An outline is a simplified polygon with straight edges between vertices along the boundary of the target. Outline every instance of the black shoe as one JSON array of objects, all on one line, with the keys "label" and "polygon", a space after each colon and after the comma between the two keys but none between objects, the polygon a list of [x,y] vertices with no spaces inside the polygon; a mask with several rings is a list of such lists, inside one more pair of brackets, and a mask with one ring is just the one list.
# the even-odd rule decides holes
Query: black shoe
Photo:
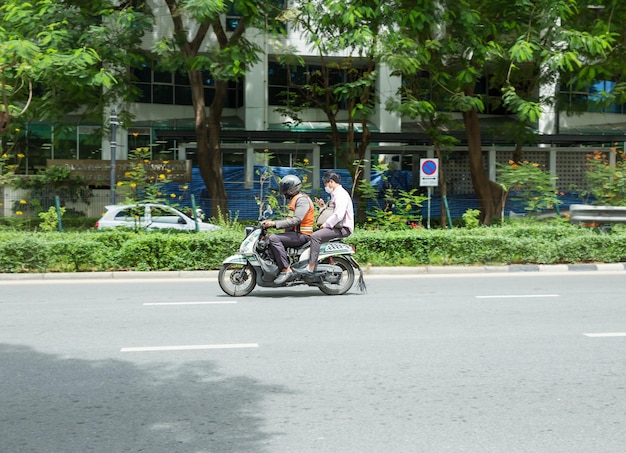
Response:
[{"label": "black shoe", "polygon": [[293,277],[294,273],[292,272],[283,272],[274,280],[274,284],[278,285],[282,285],[288,281]]}]

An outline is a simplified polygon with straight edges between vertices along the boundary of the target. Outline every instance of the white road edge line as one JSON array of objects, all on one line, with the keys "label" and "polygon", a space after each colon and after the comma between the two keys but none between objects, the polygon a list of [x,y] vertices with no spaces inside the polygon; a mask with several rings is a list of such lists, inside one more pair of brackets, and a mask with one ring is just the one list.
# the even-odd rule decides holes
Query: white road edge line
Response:
[{"label": "white road edge line", "polygon": [[224,304],[236,304],[238,301],[200,301],[196,302],[164,302],[144,303],[143,306],[166,306],[187,305],[201,305]]},{"label": "white road edge line", "polygon": [[485,299],[506,298],[541,298],[556,297],[560,297],[560,295],[556,294],[538,294],[534,295],[496,295],[474,296],[479,299]]},{"label": "white road edge line", "polygon": [[248,344],[224,344],[202,345],[192,345],[170,346],[142,347],[131,347],[121,348],[120,352],[141,352],[164,351],[172,351],[195,350],[225,349],[257,348],[260,346],[256,343],[250,343]]},{"label": "white road edge line", "polygon": [[598,337],[626,337],[626,332],[611,332],[607,333],[587,333],[583,334],[584,336],[597,338]]}]

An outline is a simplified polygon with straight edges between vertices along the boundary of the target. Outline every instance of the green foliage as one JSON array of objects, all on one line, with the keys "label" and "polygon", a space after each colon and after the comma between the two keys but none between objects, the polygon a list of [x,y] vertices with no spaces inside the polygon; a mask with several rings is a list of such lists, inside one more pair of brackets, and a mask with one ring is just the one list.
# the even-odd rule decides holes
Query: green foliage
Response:
[{"label": "green foliage", "polygon": [[505,165],[498,165],[498,174],[497,181],[506,193],[511,194],[511,198],[523,202],[525,210],[532,214],[536,214],[545,209],[551,209],[561,204],[555,189],[555,183],[556,177],[553,177],[538,164],[526,161],[517,163],[511,161]]},{"label": "green foliage", "polygon": [[[364,266],[484,265],[576,263],[593,262],[626,262],[626,230],[617,228],[608,233],[566,224],[528,223],[498,227],[441,229],[380,230],[358,229],[345,241],[355,247],[357,260]],[[0,232],[0,272],[47,272],[108,271],[205,270],[218,269],[225,258],[236,252],[244,235],[242,225],[217,231],[195,234],[176,232],[95,231],[80,233],[44,233]]]},{"label": "green foliage", "polygon": [[110,250],[107,251],[107,247],[99,241],[93,240],[88,236],[77,234],[68,235],[64,234],[59,236],[56,241],[51,242],[51,250],[59,268],[71,272],[75,272],[97,270],[101,270],[105,268],[103,265],[106,261],[107,254],[113,252]]},{"label": "green foliage", "polygon": [[124,203],[131,205],[141,203],[157,203],[175,205],[171,201],[176,197],[169,194],[164,193],[165,184],[171,182],[168,175],[172,170],[167,168],[169,161],[163,161],[163,165],[161,169],[155,170],[151,164],[151,152],[149,147],[144,148],[137,148],[129,153],[129,161],[131,161],[132,168],[122,175],[122,180],[118,181],[116,190],[125,194],[125,199]]},{"label": "green foliage", "polygon": [[462,218],[464,224],[466,228],[472,229],[473,228],[477,228],[480,224],[479,217],[481,212],[477,209],[468,209],[463,213]]},{"label": "green foliage", "polygon": [[[43,211],[38,214],[38,217],[42,220],[39,226],[42,231],[47,232],[54,231],[58,229],[58,225],[59,221],[57,212],[56,207],[51,206],[47,211]],[[60,211],[61,216],[66,212],[66,208],[61,206]]]},{"label": "green foliage", "polygon": [[[86,2],[61,2],[53,0],[40,0],[28,2],[21,0],[4,0],[0,6],[0,85],[4,95],[2,111],[8,114],[8,121],[24,116],[27,121],[29,112],[38,119],[59,120],[63,115],[81,108],[81,114],[101,119],[102,107],[112,100],[125,96],[130,88],[125,73],[128,61],[136,56],[143,32],[149,28],[145,7],[140,5],[135,8],[128,4],[115,7],[109,0],[97,0]],[[33,95],[37,86],[37,96]]]},{"label": "green foliage", "polygon": [[[609,165],[607,153],[599,151],[595,151],[586,156],[586,166],[585,177],[589,192],[595,199],[595,203],[599,205],[608,205],[621,206],[626,205],[626,170],[623,155],[619,155],[615,165]],[[613,149],[609,152],[617,153],[617,149]]]},{"label": "green foliage", "polygon": [[25,272],[46,271],[50,262],[51,250],[49,243],[45,240],[45,236],[34,234],[12,234],[7,237],[3,236],[5,240],[0,240],[0,272],[20,273]]},{"label": "green foliage", "polygon": [[210,269],[218,268],[224,258],[236,251],[243,237],[242,230],[237,230],[221,231],[207,233],[203,232],[195,235],[182,233],[168,234],[161,233],[137,235],[129,241],[124,242],[115,257],[118,265],[123,263],[124,269],[135,270],[177,270]]},{"label": "green foliage", "polygon": [[43,173],[31,176],[27,178],[19,178],[14,181],[15,187],[29,191],[22,199],[15,202],[14,211],[18,215],[44,212],[53,207],[54,199],[49,195],[53,194],[67,200],[89,203],[92,193],[83,178],[72,174],[70,168],[59,166],[50,166],[45,169]]},{"label": "green foliage", "polygon": [[537,122],[542,113],[542,108],[540,102],[534,102],[526,100],[519,96],[514,87],[510,86],[507,86],[502,89],[503,96],[502,94],[503,105],[516,113],[520,121],[525,122]]},{"label": "green foliage", "polygon": [[15,174],[25,156],[23,153],[17,153],[12,150],[4,151],[4,149],[0,148],[0,185],[9,185],[14,184],[20,179]]},{"label": "green foliage", "polygon": [[421,265],[485,265],[540,264],[595,262],[626,262],[626,253],[622,245],[626,239],[624,231],[601,235],[598,231],[566,225],[536,224],[532,226],[524,225],[485,228],[444,230],[378,231],[358,230],[346,241],[355,246],[359,262],[374,266]]},{"label": "green foliage", "polygon": [[[414,117],[427,130],[431,111],[460,111],[464,113],[468,137],[470,161],[478,162],[484,150],[472,144],[479,142],[481,130],[477,114],[489,106],[503,109],[525,126],[533,126],[544,112],[541,106],[556,105],[556,93],[541,89],[558,84],[564,73],[569,73],[584,92],[593,85],[595,80],[614,80],[622,83],[624,52],[620,39],[624,34],[625,3],[621,2],[601,5],[602,14],[595,14],[586,3],[575,0],[517,1],[487,0],[479,2],[466,0],[391,2],[389,23],[398,24],[377,42],[381,47],[381,57],[403,81],[399,91],[400,103],[388,103],[388,108]],[[495,207],[501,203],[499,191],[488,191],[489,176],[479,164],[470,167],[476,193],[480,195],[482,215],[491,217]],[[626,87],[618,85],[613,93],[598,93],[602,103],[626,101]],[[524,144],[534,141],[527,133],[505,136],[516,144]],[[549,205],[555,200],[545,200]]]},{"label": "green foliage", "polygon": [[420,228],[422,220],[421,211],[422,203],[428,198],[419,194],[417,189],[412,189],[408,191],[402,190],[395,190],[390,188],[385,190],[385,206],[382,208],[375,206],[367,214],[367,222],[366,227],[372,229],[384,229],[388,230],[414,228]]},{"label": "green foliage", "polygon": [[[384,193],[384,205],[381,207],[378,200],[378,193],[376,188],[370,183],[363,179],[357,188],[360,198],[363,202],[360,208],[364,208],[368,200],[372,201],[376,204],[367,211],[367,215],[365,227],[371,229],[378,229],[391,230],[413,228],[420,228],[422,220],[421,211],[422,203],[428,198],[419,194],[417,189],[411,189],[407,191],[388,187]],[[382,178],[385,184],[388,184],[389,180],[387,173],[389,167],[388,164],[377,164],[372,167]]]}]

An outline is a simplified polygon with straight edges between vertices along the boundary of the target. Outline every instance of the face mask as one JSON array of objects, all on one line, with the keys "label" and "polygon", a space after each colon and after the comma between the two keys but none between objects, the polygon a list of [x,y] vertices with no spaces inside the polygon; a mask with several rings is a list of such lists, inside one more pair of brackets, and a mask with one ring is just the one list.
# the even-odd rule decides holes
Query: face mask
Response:
[{"label": "face mask", "polygon": [[327,186],[325,186],[324,189],[326,192],[326,193],[330,194],[334,191],[333,190],[331,187]]}]

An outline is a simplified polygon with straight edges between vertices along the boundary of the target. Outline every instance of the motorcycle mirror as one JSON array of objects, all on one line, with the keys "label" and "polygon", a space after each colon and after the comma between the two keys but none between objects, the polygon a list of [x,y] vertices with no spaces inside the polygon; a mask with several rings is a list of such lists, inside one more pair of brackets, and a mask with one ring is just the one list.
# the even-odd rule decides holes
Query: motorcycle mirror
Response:
[{"label": "motorcycle mirror", "polygon": [[259,221],[260,220],[265,220],[270,218],[273,214],[273,210],[269,203],[266,202],[265,201],[261,207],[261,213]]}]

